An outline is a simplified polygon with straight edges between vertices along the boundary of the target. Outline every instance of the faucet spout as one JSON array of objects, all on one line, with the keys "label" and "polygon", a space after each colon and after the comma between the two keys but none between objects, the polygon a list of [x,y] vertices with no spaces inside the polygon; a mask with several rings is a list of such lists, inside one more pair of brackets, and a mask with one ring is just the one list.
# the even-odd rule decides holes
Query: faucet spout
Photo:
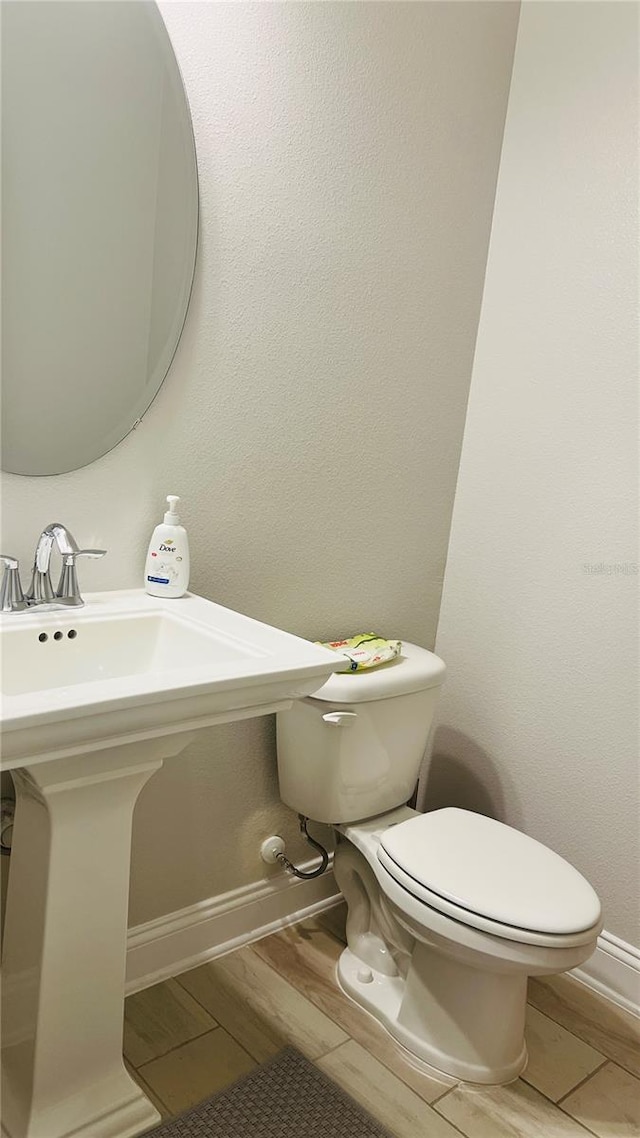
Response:
[{"label": "faucet spout", "polygon": [[31,582],[26,598],[31,605],[52,604],[56,603],[56,596],[50,579],[50,562],[53,546],[55,541],[62,555],[77,553],[78,548],[75,540],[65,526],[55,521],[44,528],[38,540],[35,555]]},{"label": "faucet spout", "polygon": [[64,556],[78,553],[78,547],[72,535],[62,523],[54,522],[45,527],[40,536],[36,548],[34,568],[40,573],[49,573],[50,559],[54,541],[62,555]]}]

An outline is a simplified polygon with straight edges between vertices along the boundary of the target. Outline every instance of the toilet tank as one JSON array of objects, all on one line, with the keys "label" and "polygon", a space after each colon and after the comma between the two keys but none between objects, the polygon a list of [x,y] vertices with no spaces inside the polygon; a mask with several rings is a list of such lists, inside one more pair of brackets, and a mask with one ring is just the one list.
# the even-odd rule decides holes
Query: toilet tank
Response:
[{"label": "toilet tank", "polygon": [[353,822],[380,814],[406,803],[413,793],[430,734],[445,667],[443,661],[429,651],[404,642],[401,656],[379,668],[368,671],[336,673],[312,696],[296,701],[289,711],[277,713],[278,773],[281,799],[296,811],[316,821],[328,823]]}]

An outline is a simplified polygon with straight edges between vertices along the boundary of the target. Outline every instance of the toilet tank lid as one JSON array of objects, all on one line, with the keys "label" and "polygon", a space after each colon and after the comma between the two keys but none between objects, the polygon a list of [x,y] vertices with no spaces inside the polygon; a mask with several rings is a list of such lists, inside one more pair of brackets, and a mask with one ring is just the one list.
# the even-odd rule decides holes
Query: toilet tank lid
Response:
[{"label": "toilet tank lid", "polygon": [[402,641],[402,653],[393,660],[379,667],[367,671],[334,673],[319,689],[312,693],[311,698],[336,703],[349,703],[368,702],[415,692],[440,686],[443,681],[446,669],[443,661],[433,653],[416,645]]}]

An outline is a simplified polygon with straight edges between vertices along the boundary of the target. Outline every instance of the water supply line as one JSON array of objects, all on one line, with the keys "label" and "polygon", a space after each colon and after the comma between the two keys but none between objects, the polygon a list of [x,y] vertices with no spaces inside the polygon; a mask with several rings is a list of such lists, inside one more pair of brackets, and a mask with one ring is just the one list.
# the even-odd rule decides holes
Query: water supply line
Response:
[{"label": "water supply line", "polygon": [[13,828],[14,824],[15,804],[14,799],[7,796],[0,799],[0,853],[7,856],[11,854]]},{"label": "water supply line", "polygon": [[327,868],[329,861],[329,854],[321,844],[309,835],[307,828],[308,818],[302,814],[298,814],[300,830],[309,844],[313,846],[321,854],[322,860],[320,865],[315,869],[311,871],[304,871],[297,868],[286,856],[283,851],[278,851],[274,852],[275,860],[291,873],[301,879],[311,879],[320,876]]}]

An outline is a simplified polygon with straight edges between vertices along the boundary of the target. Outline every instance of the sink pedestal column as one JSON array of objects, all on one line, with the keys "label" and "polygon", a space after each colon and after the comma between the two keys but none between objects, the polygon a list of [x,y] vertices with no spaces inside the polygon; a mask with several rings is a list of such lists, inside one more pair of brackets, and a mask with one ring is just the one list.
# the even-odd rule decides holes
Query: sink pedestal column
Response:
[{"label": "sink pedestal column", "polygon": [[2,1046],[3,1082],[3,1134],[13,1138],[130,1138],[160,1121],[158,1113],[126,1071],[122,1057],[123,1012],[132,815],[139,792],[165,758],[180,753],[192,735],[177,734],[29,766],[13,772],[17,798],[3,953]]}]

